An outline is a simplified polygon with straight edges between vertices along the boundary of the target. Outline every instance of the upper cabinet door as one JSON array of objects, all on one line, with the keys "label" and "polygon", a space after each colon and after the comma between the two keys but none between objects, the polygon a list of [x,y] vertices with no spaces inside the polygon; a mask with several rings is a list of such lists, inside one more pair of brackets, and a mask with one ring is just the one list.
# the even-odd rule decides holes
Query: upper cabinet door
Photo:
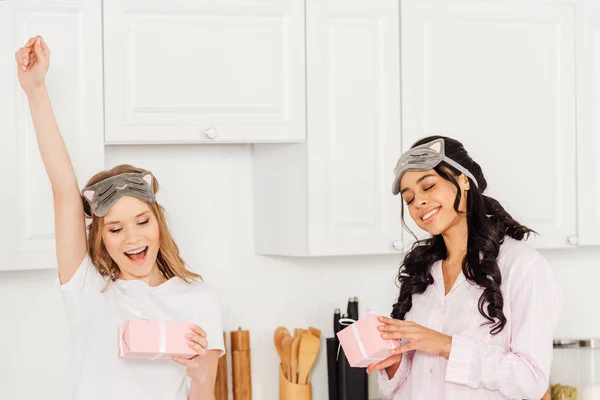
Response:
[{"label": "upper cabinet door", "polygon": [[213,142],[238,143],[297,142],[305,140],[305,69],[304,4],[303,0],[259,0],[255,1],[233,0],[104,0],[105,101],[106,143],[192,143]]},{"label": "upper cabinet door", "polygon": [[[562,4],[467,0],[463,1],[407,0],[402,2],[402,70],[403,146],[405,150],[420,137],[438,134],[458,139],[481,166],[489,186],[485,194],[495,198],[519,221],[540,233],[533,243],[540,248],[559,248],[576,244],[576,123],[574,61],[574,6]],[[411,229],[418,230],[411,222]]]},{"label": "upper cabinet door", "polygon": [[399,9],[398,0],[307,0],[308,140],[303,144],[268,146],[256,145],[253,149],[254,188],[253,193],[255,250],[260,254],[296,256],[363,255],[392,253],[402,250],[402,229],[399,219],[399,202],[391,194],[392,169],[400,152]]},{"label": "upper cabinet door", "polygon": [[578,114],[578,187],[579,243],[583,245],[600,245],[600,98],[600,6],[596,4],[578,6],[577,17],[577,70],[578,92],[577,104]]},{"label": "upper cabinet door", "polygon": [[400,201],[391,194],[392,171],[401,152],[399,58],[399,6],[397,0],[308,0],[307,5],[308,111],[310,199],[311,223],[309,227],[310,247],[316,254],[379,254],[392,253],[402,249],[402,227],[399,216]]},{"label": "upper cabinet door", "polygon": [[2,144],[0,148],[0,178],[2,185],[0,192],[0,206],[4,212],[0,232],[0,270],[14,270],[52,268],[56,267],[53,200],[51,187],[40,157],[26,98],[18,83],[14,56],[14,52],[33,36],[42,35],[51,49],[51,65],[46,81],[57,120],[72,159],[81,187],[104,166],[103,138],[101,13],[100,2],[93,0],[65,1],[20,1],[0,2],[0,72],[0,133]]}]

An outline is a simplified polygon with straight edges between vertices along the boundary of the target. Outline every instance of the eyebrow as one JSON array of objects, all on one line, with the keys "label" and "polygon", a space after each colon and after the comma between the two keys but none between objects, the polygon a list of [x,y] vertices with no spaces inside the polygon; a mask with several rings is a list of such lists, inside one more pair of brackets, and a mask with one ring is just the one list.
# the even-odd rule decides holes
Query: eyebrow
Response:
[{"label": "eyebrow", "polygon": [[[137,215],[135,218],[138,218],[145,215],[146,214],[150,212],[150,210],[147,210]],[[105,225],[112,225],[117,224],[121,221],[112,221],[105,223]]]},{"label": "eyebrow", "polygon": [[[437,175],[432,174],[428,174],[419,178],[416,182],[416,184],[418,184],[420,183],[425,179],[429,177],[434,177]],[[401,195],[408,190],[410,189],[408,188],[404,188],[400,193]]]}]

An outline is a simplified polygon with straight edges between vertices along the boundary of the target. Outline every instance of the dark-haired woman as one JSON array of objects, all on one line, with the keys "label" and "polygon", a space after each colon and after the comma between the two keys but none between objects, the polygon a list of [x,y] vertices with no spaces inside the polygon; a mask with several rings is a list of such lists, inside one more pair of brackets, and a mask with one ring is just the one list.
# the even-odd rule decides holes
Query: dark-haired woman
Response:
[{"label": "dark-haired woman", "polygon": [[[402,155],[394,171],[393,194],[400,194],[412,218],[420,228],[428,232],[432,237],[417,242],[406,255],[397,278],[401,290],[390,318],[380,317],[382,337],[402,340],[403,345],[388,358],[369,366],[367,372],[379,371],[379,384],[383,393],[393,399],[412,400],[437,400],[540,399],[547,390],[552,356],[552,341],[562,303],[562,298],[548,263],[538,252],[522,241],[533,231],[515,221],[496,200],[484,195],[487,183],[480,167],[469,155],[460,142],[446,137],[434,136],[423,139]],[[543,199],[523,199],[523,201],[543,201]]]}]

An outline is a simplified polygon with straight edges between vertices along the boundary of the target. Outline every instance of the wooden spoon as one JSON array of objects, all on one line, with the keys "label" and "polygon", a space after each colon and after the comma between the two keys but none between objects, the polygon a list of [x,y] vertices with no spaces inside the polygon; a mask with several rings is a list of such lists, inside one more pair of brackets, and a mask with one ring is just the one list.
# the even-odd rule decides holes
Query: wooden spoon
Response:
[{"label": "wooden spoon", "polygon": [[303,333],[301,337],[298,353],[298,363],[299,367],[298,382],[300,384],[308,384],[310,373],[317,358],[320,346],[320,339],[310,333]]},{"label": "wooden spoon", "polygon": [[292,375],[291,371],[292,357],[292,348],[294,339],[288,335],[282,339],[282,362],[287,380],[291,382]]},{"label": "wooden spoon", "polygon": [[278,353],[281,361],[283,362],[282,351],[282,341],[285,336],[290,336],[290,333],[288,329],[284,327],[280,326],[275,330],[274,335],[274,343]]}]

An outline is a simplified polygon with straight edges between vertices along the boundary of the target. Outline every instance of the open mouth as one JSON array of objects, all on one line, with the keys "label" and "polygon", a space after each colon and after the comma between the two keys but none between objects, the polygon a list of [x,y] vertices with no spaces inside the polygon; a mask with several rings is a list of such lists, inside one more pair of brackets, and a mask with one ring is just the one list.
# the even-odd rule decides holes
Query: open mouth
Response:
[{"label": "open mouth", "polygon": [[148,249],[147,245],[146,247],[144,247],[125,252],[124,254],[134,263],[139,264],[143,263],[145,261]]},{"label": "open mouth", "polygon": [[426,214],[422,217],[422,221],[426,223],[428,223],[432,221],[435,217],[439,211],[441,207],[437,207]]}]

